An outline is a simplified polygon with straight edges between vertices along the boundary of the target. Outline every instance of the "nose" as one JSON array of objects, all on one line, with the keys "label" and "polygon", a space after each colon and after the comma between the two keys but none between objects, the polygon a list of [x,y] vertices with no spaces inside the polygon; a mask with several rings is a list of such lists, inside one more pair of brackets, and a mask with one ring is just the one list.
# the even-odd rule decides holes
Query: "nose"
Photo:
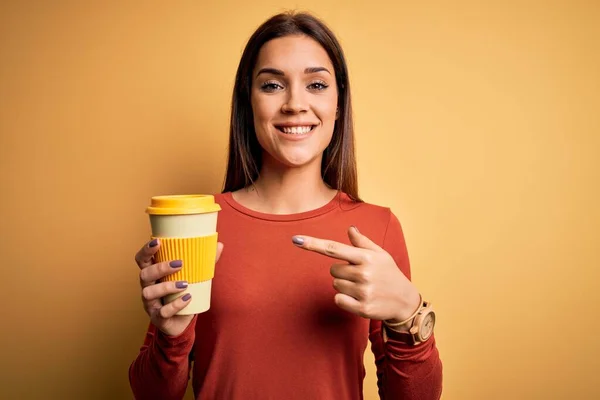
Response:
[{"label": "nose", "polygon": [[287,96],[283,104],[281,109],[282,113],[287,114],[296,114],[308,111],[307,99],[305,98],[306,92],[303,87],[290,87],[289,91],[287,92]]}]

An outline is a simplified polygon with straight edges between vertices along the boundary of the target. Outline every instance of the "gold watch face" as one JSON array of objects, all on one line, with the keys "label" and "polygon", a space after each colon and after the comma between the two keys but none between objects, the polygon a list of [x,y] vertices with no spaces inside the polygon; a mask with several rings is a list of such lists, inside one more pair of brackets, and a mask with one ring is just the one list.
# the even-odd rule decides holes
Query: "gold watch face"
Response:
[{"label": "gold watch face", "polygon": [[419,328],[419,333],[422,339],[422,340],[426,340],[432,335],[435,323],[435,313],[431,312],[424,316],[423,322],[420,329]]}]

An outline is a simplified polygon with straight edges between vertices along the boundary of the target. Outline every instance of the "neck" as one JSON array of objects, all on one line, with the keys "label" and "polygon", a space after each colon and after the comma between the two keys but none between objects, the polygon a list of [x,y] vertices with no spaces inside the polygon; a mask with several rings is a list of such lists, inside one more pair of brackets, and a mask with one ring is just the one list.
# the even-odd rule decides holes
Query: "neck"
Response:
[{"label": "neck", "polygon": [[318,159],[308,165],[294,168],[278,166],[264,159],[259,176],[254,185],[236,192],[234,199],[246,207],[261,212],[273,214],[293,214],[312,210],[323,206],[333,199],[337,191],[329,187],[322,179],[320,168],[321,160]]}]

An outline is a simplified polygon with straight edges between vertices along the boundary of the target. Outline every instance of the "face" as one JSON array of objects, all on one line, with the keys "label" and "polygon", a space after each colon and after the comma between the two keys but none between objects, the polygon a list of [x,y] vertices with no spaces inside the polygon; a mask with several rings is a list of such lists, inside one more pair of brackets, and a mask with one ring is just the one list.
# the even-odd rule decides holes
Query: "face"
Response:
[{"label": "face", "polygon": [[338,95],[334,70],[331,61],[324,48],[314,40],[306,36],[288,36],[269,41],[261,48],[252,76],[251,101],[257,138],[263,149],[263,162],[270,162],[289,167],[296,167],[313,164],[320,166],[323,152],[331,140],[335,123]]}]

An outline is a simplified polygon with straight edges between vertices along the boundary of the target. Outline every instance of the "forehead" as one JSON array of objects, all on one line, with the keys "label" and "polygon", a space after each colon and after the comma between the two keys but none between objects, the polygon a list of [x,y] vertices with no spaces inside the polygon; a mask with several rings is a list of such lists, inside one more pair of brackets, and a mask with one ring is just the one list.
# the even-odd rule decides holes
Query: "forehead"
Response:
[{"label": "forehead", "polygon": [[305,35],[294,35],[271,40],[263,45],[259,52],[255,68],[270,67],[276,68],[284,71],[304,70],[305,68],[322,66],[328,68],[333,74],[333,67],[330,59],[325,49],[315,40]]}]

